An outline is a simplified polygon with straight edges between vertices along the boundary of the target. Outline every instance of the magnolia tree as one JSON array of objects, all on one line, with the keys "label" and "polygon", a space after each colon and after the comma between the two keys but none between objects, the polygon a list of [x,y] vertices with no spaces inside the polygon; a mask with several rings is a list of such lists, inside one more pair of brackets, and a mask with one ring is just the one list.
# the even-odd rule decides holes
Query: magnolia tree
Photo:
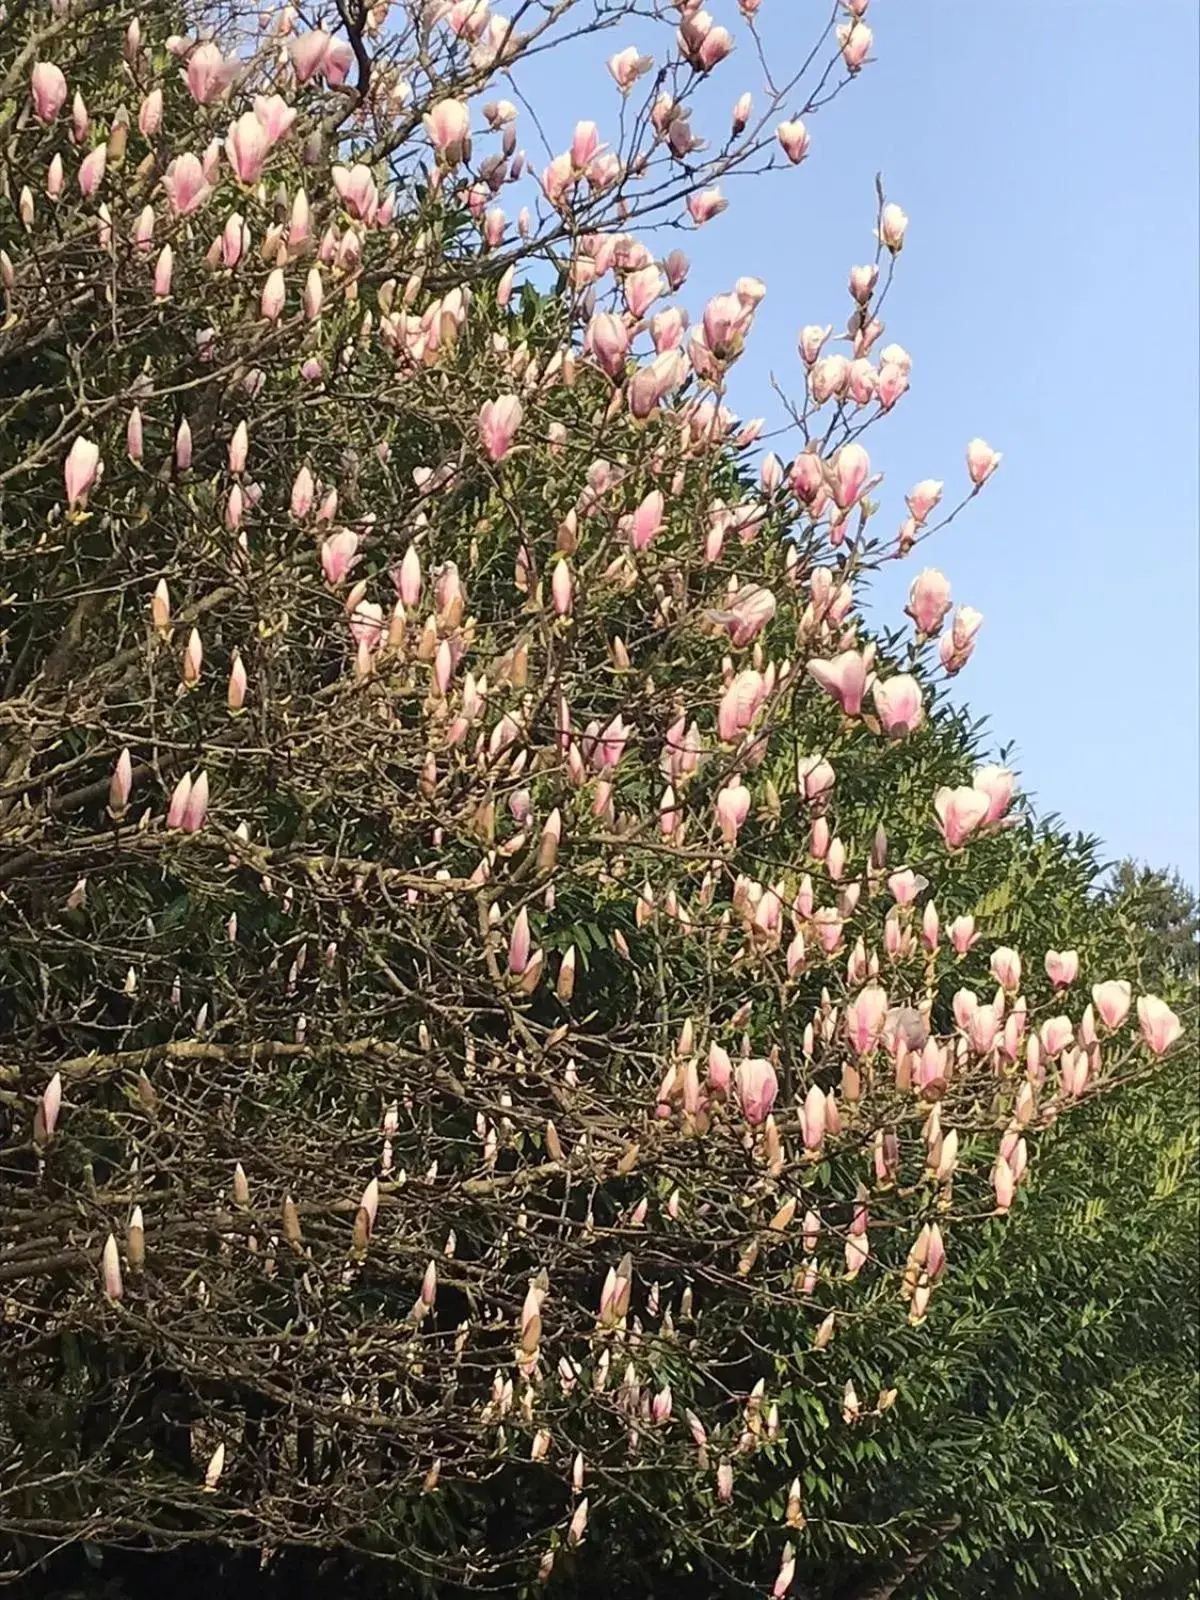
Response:
[{"label": "magnolia tree", "polygon": [[[0,1526],[28,1565],[54,1546],[247,1546],[265,1566],[295,1547],[361,1552],[400,1565],[416,1592],[617,1584],[625,1561],[731,1593],[799,1593],[819,1552],[903,1540],[903,1518],[842,1517],[829,1483],[903,1416],[907,1372],[931,1337],[960,1231],[1011,1209],[1036,1172],[1035,1130],[1153,1064],[1180,1032],[1169,1006],[1071,948],[999,943],[986,907],[1041,846],[1005,767],[977,764],[939,686],[968,663],[982,619],[934,568],[914,571],[905,629],[873,642],[855,611],[869,573],[918,549],[986,485],[1001,457],[977,438],[941,480],[886,492],[862,436],[906,396],[911,360],[879,320],[908,219],[879,193],[875,260],[849,270],[849,303],[799,332],[795,398],[768,454],[725,396],[766,286],[747,276],[687,315],[687,255],[657,242],[715,218],[738,171],[802,186],[813,115],[871,62],[865,0],[829,16],[789,74],[768,59],[748,0],[733,31],[690,4],[656,27],[653,54],[622,42],[633,4],[524,4],[508,19],[478,0],[243,16],[62,0],[11,6],[1,42],[0,526],[4,605],[0,1249],[6,1389],[0,1413]],[[586,31],[615,27],[611,98],[562,151],[526,156],[538,124],[519,104],[523,60]],[[824,1480],[799,1455],[815,1416],[844,1466]]]}]

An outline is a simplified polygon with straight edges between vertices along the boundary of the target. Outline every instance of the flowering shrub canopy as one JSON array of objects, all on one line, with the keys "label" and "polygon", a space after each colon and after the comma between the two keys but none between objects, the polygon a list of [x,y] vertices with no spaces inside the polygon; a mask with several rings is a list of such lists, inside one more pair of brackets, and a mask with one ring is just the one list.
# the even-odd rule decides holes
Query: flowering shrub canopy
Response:
[{"label": "flowering shrub canopy", "polygon": [[[863,439],[906,396],[913,361],[880,322],[908,219],[880,194],[875,261],[849,271],[849,305],[800,330],[790,426],[765,455],[724,394],[767,287],[747,276],[688,315],[685,252],[661,249],[661,224],[704,226],[740,168],[799,184],[821,106],[869,64],[873,38],[856,0],[790,79],[764,69],[764,98],[702,135],[691,106],[734,48],[755,57],[752,0],[734,32],[685,5],[653,58],[615,48],[613,103],[541,167],[521,146],[536,130],[511,98],[522,60],[587,25],[575,0],[500,17],[483,1],[213,19],[57,1],[18,8],[0,40],[4,169],[0,211],[0,542],[4,603],[0,1080],[7,1397],[0,1411],[0,1528],[23,1540],[350,1548],[400,1563],[416,1586],[582,1582],[583,1551],[656,1548],[661,1566],[785,1596],[805,1552],[879,1534],[838,1520],[838,1478],[807,1477],[799,1446],[819,1420],[849,1461],[898,1414],[966,1230],[1021,1203],[1045,1125],[1169,1051],[1180,1030],[1170,1006],[1090,955],[1077,868],[1062,841],[1034,829],[1007,767],[978,760],[940,685],[967,666],[983,619],[917,551],[983,489],[1002,457],[978,438],[936,479],[893,494]],[[857,610],[870,572],[917,552],[904,630],[872,639]],[[1055,904],[1015,884],[1056,883]]]}]

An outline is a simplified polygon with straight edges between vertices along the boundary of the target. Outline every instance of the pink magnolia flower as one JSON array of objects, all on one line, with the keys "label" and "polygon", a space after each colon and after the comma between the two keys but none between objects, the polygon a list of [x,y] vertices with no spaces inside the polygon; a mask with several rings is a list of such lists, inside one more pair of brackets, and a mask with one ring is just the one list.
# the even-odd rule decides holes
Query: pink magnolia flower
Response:
[{"label": "pink magnolia flower", "polygon": [[821,349],[833,330],[831,326],[806,325],[801,330],[798,342],[799,353],[805,365],[811,368],[818,360]]},{"label": "pink magnolia flower", "polygon": [[107,161],[107,143],[101,143],[91,151],[81,164],[78,174],[78,183],[82,196],[89,197],[95,193],[104,177]]},{"label": "pink magnolia flower", "polygon": [[747,1058],[738,1063],[735,1075],[735,1084],[743,1114],[752,1125],[758,1126],[765,1122],[774,1105],[778,1090],[778,1081],[774,1067],[767,1058]]},{"label": "pink magnolia flower", "polygon": [[347,574],[357,563],[360,558],[358,554],[359,537],[353,530],[340,530],[324,540],[321,546],[320,558],[324,577],[331,586],[341,583]]},{"label": "pink magnolia flower", "polygon": [[968,444],[966,455],[968,471],[971,482],[977,487],[982,485],[994,472],[1002,459],[1002,454],[995,452],[984,440],[976,438]]},{"label": "pink magnolia flower", "polygon": [[906,610],[921,634],[930,638],[938,633],[951,604],[951,586],[945,575],[936,569],[925,569],[913,581]]},{"label": "pink magnolia flower", "polygon": [[643,499],[627,521],[631,546],[635,552],[642,552],[648,548],[660,531],[666,503],[660,490],[653,490]]},{"label": "pink magnolia flower", "polygon": [[270,147],[270,142],[263,124],[254,112],[245,112],[231,124],[224,144],[228,161],[239,181],[247,186],[257,183]]},{"label": "pink magnolia flower", "polygon": [[607,62],[607,68],[623,94],[627,93],[640,76],[650,69],[654,58],[640,54],[635,46],[628,46],[611,56]]},{"label": "pink magnolia flower", "polygon": [[895,255],[902,249],[909,219],[902,209],[896,203],[888,203],[883,208],[880,220],[879,237],[884,246]]},{"label": "pink magnolia flower", "polygon": [[335,189],[350,213],[358,219],[371,222],[378,211],[378,189],[370,169],[361,163],[357,163],[348,169],[343,166],[334,166],[331,174]]},{"label": "pink magnolia flower", "polygon": [[423,119],[426,132],[441,163],[452,168],[469,155],[470,143],[470,117],[467,105],[456,99],[447,99],[436,103]]},{"label": "pink magnolia flower", "polygon": [[572,610],[574,590],[572,573],[568,560],[562,559],[556,563],[551,580],[551,595],[553,608],[557,616],[569,616]]},{"label": "pink magnolia flower", "polygon": [[310,219],[310,206],[305,188],[301,187],[296,193],[293,199],[288,227],[288,243],[294,246],[308,238]]},{"label": "pink magnolia flower", "polygon": [[316,320],[320,315],[324,299],[324,285],[319,267],[312,266],[306,276],[305,285],[302,296],[302,309],[306,320],[311,322]]},{"label": "pink magnolia flower", "polygon": [[734,47],[732,38],[724,27],[714,26],[712,17],[704,10],[693,8],[686,12],[677,31],[677,40],[681,52],[690,65],[698,72],[708,72],[731,52]]},{"label": "pink magnolia flower", "polygon": [[[656,313],[650,320],[650,333],[656,352],[660,355],[680,347],[688,320],[686,310],[677,306],[670,306]],[[624,333],[624,322],[621,326]]]},{"label": "pink magnolia flower", "polygon": [[123,748],[111,774],[108,795],[108,806],[110,814],[115,818],[119,818],[127,807],[132,787],[132,765],[128,748]]},{"label": "pink magnolia flower", "polygon": [[355,59],[352,47],[348,41],[332,38],[327,49],[323,66],[324,75],[327,83],[332,86],[337,86],[345,82]]},{"label": "pink magnolia flower", "polygon": [[954,675],[965,666],[973,651],[976,637],[984,619],[982,613],[969,606],[960,606],[956,611],[951,631],[942,637],[939,648],[939,658],[948,675]]},{"label": "pink magnolia flower", "polygon": [[878,280],[878,266],[872,265],[854,265],[850,270],[848,283],[851,296],[861,305],[865,305],[869,300]]},{"label": "pink magnolia flower", "polygon": [[68,88],[64,74],[56,64],[49,62],[37,62],[31,71],[31,93],[35,116],[43,123],[53,122],[58,116],[67,98]]},{"label": "pink magnolia flower", "polygon": [[851,363],[848,380],[848,393],[858,406],[867,405],[878,393],[878,376],[867,358],[858,358]]},{"label": "pink magnolia flower", "polygon": [[750,726],[766,694],[766,683],[762,673],[750,668],[736,674],[723,695],[718,708],[718,730],[722,740],[730,744]]},{"label": "pink magnolia flower", "polygon": [[192,790],[192,780],[190,774],[185,773],[178,781],[172,794],[167,813],[167,826],[171,828],[181,828]]},{"label": "pink magnolia flower", "polygon": [[941,500],[944,484],[938,480],[926,479],[916,484],[906,497],[906,502],[910,513],[917,525],[923,525],[929,515]]},{"label": "pink magnolia flower", "polygon": [[480,436],[489,459],[498,463],[509,451],[522,418],[522,405],[516,394],[506,394],[493,401],[486,401],[481,408],[478,421]]},{"label": "pink magnolia flower", "polygon": [[810,143],[810,138],[804,123],[799,120],[788,120],[779,124],[776,130],[776,138],[791,164],[800,164],[807,155]]},{"label": "pink magnolia flower", "polygon": [[866,450],[860,445],[852,443],[844,446],[838,451],[833,464],[834,488],[834,500],[838,507],[844,510],[854,505],[860,497],[870,474],[870,461]]},{"label": "pink magnolia flower", "polygon": [[190,94],[198,104],[207,105],[223,97],[239,70],[239,61],[235,58],[225,59],[218,46],[208,40],[198,45],[190,55],[183,75]]},{"label": "pink magnolia flower", "polygon": [[998,1155],[994,1166],[992,1179],[997,1213],[1006,1213],[1011,1207],[1015,1194],[1015,1178],[1011,1167],[1003,1155]]},{"label": "pink magnolia flower", "polygon": [[736,843],[740,829],[748,817],[751,805],[751,795],[739,776],[735,775],[724,788],[719,791],[716,803],[716,813],[724,842],[731,846]]},{"label": "pink magnolia flower", "polygon": [[661,271],[656,264],[650,263],[626,274],[622,282],[622,291],[630,313],[637,318],[643,317],[657,297],[663,292],[663,281]]},{"label": "pink magnolia flower", "polygon": [[400,601],[409,611],[418,605],[422,587],[422,579],[420,557],[414,545],[410,544],[406,550],[397,573],[393,575]]},{"label": "pink magnolia flower", "polygon": [[871,652],[869,646],[867,651],[845,650],[830,660],[810,659],[807,663],[807,670],[821,688],[839,703],[846,716],[857,716],[860,712],[871,669]]},{"label": "pink magnolia flower", "polygon": [[884,411],[890,410],[909,387],[909,378],[907,373],[897,365],[884,362],[880,367],[876,386],[879,402]]},{"label": "pink magnolia flower", "polygon": [[888,888],[897,904],[901,906],[908,906],[914,904],[919,893],[928,885],[927,880],[918,875],[910,868],[903,868],[892,873],[887,880]]},{"label": "pink magnolia flower", "polygon": [[888,1010],[888,998],[885,990],[877,984],[869,984],[846,1005],[845,1022],[847,1038],[852,1048],[861,1057],[873,1051],[882,1033]]},{"label": "pink magnolia flower", "polygon": [[1074,950],[1060,952],[1048,949],[1045,955],[1045,971],[1056,989],[1069,987],[1075,980],[1078,974],[1079,962],[1078,952]]},{"label": "pink magnolia flower", "polygon": [[850,23],[839,25],[837,32],[839,44],[845,65],[852,74],[858,72],[866,60],[873,42],[873,35],[871,29],[856,19]]},{"label": "pink magnolia flower", "polygon": [[306,463],[300,468],[295,476],[290,493],[290,509],[293,516],[299,519],[305,518],[311,510],[315,499],[316,487],[311,471]]},{"label": "pink magnolia flower", "polygon": [[1137,1015],[1143,1039],[1152,1052],[1157,1055],[1163,1055],[1181,1035],[1182,1023],[1168,1005],[1155,995],[1143,995],[1137,1000]]},{"label": "pink magnolia flower", "polygon": [[264,321],[274,322],[282,315],[286,301],[286,284],[283,269],[275,266],[269,273],[262,290],[260,302],[260,314]]},{"label": "pink magnolia flower", "polygon": [[972,785],[987,797],[988,805],[984,820],[988,824],[999,822],[1006,814],[1011,804],[1015,791],[1016,782],[1014,774],[1006,768],[993,764],[978,768],[973,775]]},{"label": "pink magnolia flower", "polygon": [[798,782],[802,785],[805,797],[810,802],[819,802],[825,800],[833,791],[836,781],[835,771],[831,763],[824,757],[814,755],[800,758],[797,768]]},{"label": "pink magnolia flower", "polygon": [[827,1107],[825,1095],[817,1085],[813,1084],[809,1089],[804,1102],[802,1115],[803,1139],[806,1149],[812,1150],[819,1149],[823,1142],[826,1130]]},{"label": "pink magnolia flower", "polygon": [[227,689],[227,706],[233,712],[239,712],[244,706],[248,685],[247,671],[239,650],[234,649]]},{"label": "pink magnolia flower", "polygon": [[201,771],[191,785],[179,824],[183,831],[191,833],[197,832],[204,826],[209,802],[209,780],[205,771]]},{"label": "pink magnolia flower", "polygon": [[616,378],[623,374],[630,343],[629,333],[625,321],[612,312],[602,312],[592,316],[585,333],[584,348],[609,377]]},{"label": "pink magnolia flower", "polygon": [[732,1079],[732,1065],[728,1052],[714,1041],[709,1046],[707,1079],[708,1087],[715,1092],[723,1094],[728,1092]]},{"label": "pink magnolia flower", "polygon": [[732,643],[738,647],[743,647],[751,642],[774,617],[778,605],[773,592],[764,586],[749,584],[737,590],[726,609],[710,613],[710,619],[726,630]]},{"label": "pink magnolia flower", "polygon": [[1132,991],[1130,983],[1125,980],[1111,980],[1092,986],[1092,998],[1095,1009],[1106,1028],[1113,1031],[1121,1026],[1129,1012],[1132,1001]]},{"label": "pink magnolia flower", "polygon": [[748,304],[735,293],[713,295],[706,305],[702,320],[704,342],[709,352],[719,361],[729,360],[740,352],[753,315],[753,303]]},{"label": "pink magnolia flower", "polygon": [[591,762],[596,773],[611,774],[619,763],[627,743],[630,730],[619,712],[596,737],[591,753]]},{"label": "pink magnolia flower", "polygon": [[269,145],[273,145],[286,135],[295,121],[297,112],[280,94],[274,93],[269,96],[256,95],[253,102],[254,114],[262,126]]},{"label": "pink magnolia flower", "polygon": [[54,1134],[60,1114],[62,1102],[62,1075],[56,1071],[43,1093],[41,1101],[42,1121],[45,1138],[49,1140]]},{"label": "pink magnolia flower", "polygon": [[157,299],[165,299],[170,296],[173,275],[174,253],[171,245],[165,244],[156,259],[153,281],[153,291]]},{"label": "pink magnolia flower", "polygon": [[1069,1017],[1060,1015],[1049,1019],[1043,1023],[1039,1033],[1041,1050],[1047,1057],[1056,1057],[1069,1047],[1074,1039],[1074,1026]]},{"label": "pink magnolia flower", "polygon": [[142,135],[148,139],[153,138],[160,130],[163,113],[163,90],[156,87],[147,94],[139,107],[138,120],[138,128]]},{"label": "pink magnolia flower", "polygon": [[348,599],[349,609],[349,628],[352,637],[359,646],[371,652],[378,648],[383,636],[383,607],[378,603],[356,598],[356,593],[353,589]]},{"label": "pink magnolia flower", "polygon": [[989,797],[977,788],[962,786],[953,789],[946,787],[939,789],[935,797],[934,806],[946,843],[951,850],[961,848],[984,821],[989,807]]},{"label": "pink magnolia flower", "polygon": [[332,39],[323,29],[316,28],[294,37],[290,42],[289,49],[293,70],[298,83],[303,84],[324,70]]},{"label": "pink magnolia flower", "polygon": [[228,459],[230,474],[238,475],[244,471],[247,463],[249,444],[249,434],[247,424],[243,418],[236,426],[232,435],[228,449]]},{"label": "pink magnolia flower", "polygon": [[728,203],[722,196],[719,187],[711,187],[704,190],[692,193],[687,200],[687,210],[698,227],[712,219],[726,209]]},{"label": "pink magnolia flower", "polygon": [[524,972],[529,960],[531,949],[531,935],[527,910],[522,906],[515,920],[509,943],[508,968],[511,974],[518,976]]},{"label": "pink magnolia flower", "polygon": [[850,375],[850,362],[844,355],[836,354],[820,358],[810,372],[809,387],[814,401],[819,405],[823,405],[830,399],[846,392]]},{"label": "pink magnolia flower", "polygon": [[581,120],[575,124],[569,153],[572,167],[578,171],[585,172],[602,148],[597,123],[589,120]]},{"label": "pink magnolia flower", "polygon": [[875,680],[872,686],[872,694],[879,720],[885,732],[891,737],[902,737],[918,728],[925,717],[921,689],[915,677],[909,674],[899,674],[885,681]]},{"label": "pink magnolia flower", "polygon": [[975,918],[970,915],[963,915],[954,919],[948,930],[951,945],[960,957],[966,955],[976,942],[978,937],[975,930]]},{"label": "pink magnolia flower", "polygon": [[194,154],[188,152],[172,160],[161,180],[172,209],[177,216],[191,215],[206,202],[212,191],[201,162]]},{"label": "pink magnolia flower", "polygon": [[69,510],[86,506],[89,495],[102,475],[103,467],[98,444],[79,435],[73,443],[65,464],[64,478]]},{"label": "pink magnolia flower", "polygon": [[130,236],[134,247],[140,252],[147,252],[152,247],[155,223],[155,214],[152,206],[146,204],[139,213]]},{"label": "pink magnolia flower", "polygon": [[998,947],[993,953],[990,960],[990,972],[1003,989],[1014,994],[1020,989],[1022,966],[1020,956],[1016,950],[1008,947]]}]

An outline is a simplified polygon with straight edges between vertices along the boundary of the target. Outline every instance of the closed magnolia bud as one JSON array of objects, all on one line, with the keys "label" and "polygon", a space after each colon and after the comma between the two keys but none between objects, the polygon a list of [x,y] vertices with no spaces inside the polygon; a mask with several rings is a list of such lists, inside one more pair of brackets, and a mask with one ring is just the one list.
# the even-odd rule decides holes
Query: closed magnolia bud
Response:
[{"label": "closed magnolia bud", "polygon": [[141,413],[139,408],[135,406],[132,411],[128,420],[126,435],[126,444],[127,454],[131,462],[137,464],[141,462],[143,457],[143,422]]},{"label": "closed magnolia bud", "polygon": [[227,705],[232,712],[239,712],[244,706],[247,689],[247,673],[239,651],[235,648],[233,654],[227,694]]},{"label": "closed magnolia bud", "polygon": [[120,107],[114,117],[107,142],[107,161],[109,165],[120,165],[124,160],[129,128],[129,115],[125,107]]},{"label": "closed magnolia bud", "polygon": [[203,648],[201,638],[197,628],[192,628],[181,665],[181,680],[187,685],[194,685],[199,681],[203,662]]},{"label": "closed magnolia bud", "polygon": [[101,1263],[101,1276],[104,1293],[110,1300],[117,1301],[123,1297],[123,1283],[118,1248],[114,1237],[110,1232],[103,1248]]},{"label": "closed magnolia bud", "polygon": [[562,959],[556,989],[557,998],[565,1005],[572,997],[575,983],[576,965],[576,950],[574,944],[568,948]]},{"label": "closed magnolia bud", "polygon": [[589,1505],[586,1497],[579,1501],[568,1527],[567,1540],[568,1545],[572,1547],[577,1546],[584,1538],[587,1525]]},{"label": "closed magnolia bud", "polygon": [[118,758],[109,782],[108,805],[110,816],[115,820],[122,816],[127,808],[132,786],[132,769],[130,755],[128,749],[123,749]]},{"label": "closed magnolia bud", "polygon": [[160,633],[165,634],[169,625],[171,611],[169,590],[165,579],[160,579],[151,599],[151,623]]},{"label": "closed magnolia bud", "polygon": [[144,1266],[145,1255],[144,1226],[143,1214],[140,1206],[135,1206],[131,1215],[127,1236],[127,1254],[131,1270],[138,1271]]},{"label": "closed magnolia bud", "polygon": [[427,1309],[432,1307],[435,1303],[437,1290],[437,1275],[436,1262],[430,1259],[423,1277],[420,1295],[420,1304]]}]

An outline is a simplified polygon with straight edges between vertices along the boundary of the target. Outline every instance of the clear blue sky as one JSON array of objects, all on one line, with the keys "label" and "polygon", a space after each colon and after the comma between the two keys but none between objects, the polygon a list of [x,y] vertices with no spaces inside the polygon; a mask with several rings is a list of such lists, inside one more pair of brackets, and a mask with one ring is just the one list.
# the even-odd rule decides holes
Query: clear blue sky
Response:
[{"label": "clear blue sky", "polygon": [[[877,58],[834,104],[809,120],[813,148],[802,168],[726,185],[730,210],[698,232],[670,241],[687,247],[694,267],[682,297],[693,314],[743,272],[763,277],[769,289],[731,390],[740,414],[780,418],[769,374],[795,394],[803,382],[794,339],[801,324],[843,319],[848,265],[872,259],[875,171],[912,221],[886,314],[887,332],[914,356],[913,389],[867,439],[875,463],[887,471],[883,508],[898,526],[905,489],[925,475],[962,483],[964,444],[977,433],[1005,454],[1000,471],[966,516],[924,549],[952,580],[954,597],[985,612],[984,632],[956,690],[1002,741],[1014,740],[1025,789],[1073,828],[1100,835],[1110,856],[1132,855],[1200,882],[1200,565],[1198,561],[1198,303],[1200,6],[1186,0],[876,0],[869,12]],[[529,64],[519,75],[555,149],[564,149],[575,118],[589,115],[613,135],[620,102],[602,63],[619,46],[663,37],[645,26],[602,33],[563,57]],[[763,0],[760,16],[769,43],[790,58],[817,32],[826,7],[811,0]],[[732,0],[714,0],[709,9],[739,38],[739,50],[714,73],[710,98],[721,109],[760,82]],[[879,609],[895,621],[918,559],[876,590]],[[724,135],[724,109],[695,119],[702,131]],[[533,130],[522,116],[522,140],[535,155]]]}]

